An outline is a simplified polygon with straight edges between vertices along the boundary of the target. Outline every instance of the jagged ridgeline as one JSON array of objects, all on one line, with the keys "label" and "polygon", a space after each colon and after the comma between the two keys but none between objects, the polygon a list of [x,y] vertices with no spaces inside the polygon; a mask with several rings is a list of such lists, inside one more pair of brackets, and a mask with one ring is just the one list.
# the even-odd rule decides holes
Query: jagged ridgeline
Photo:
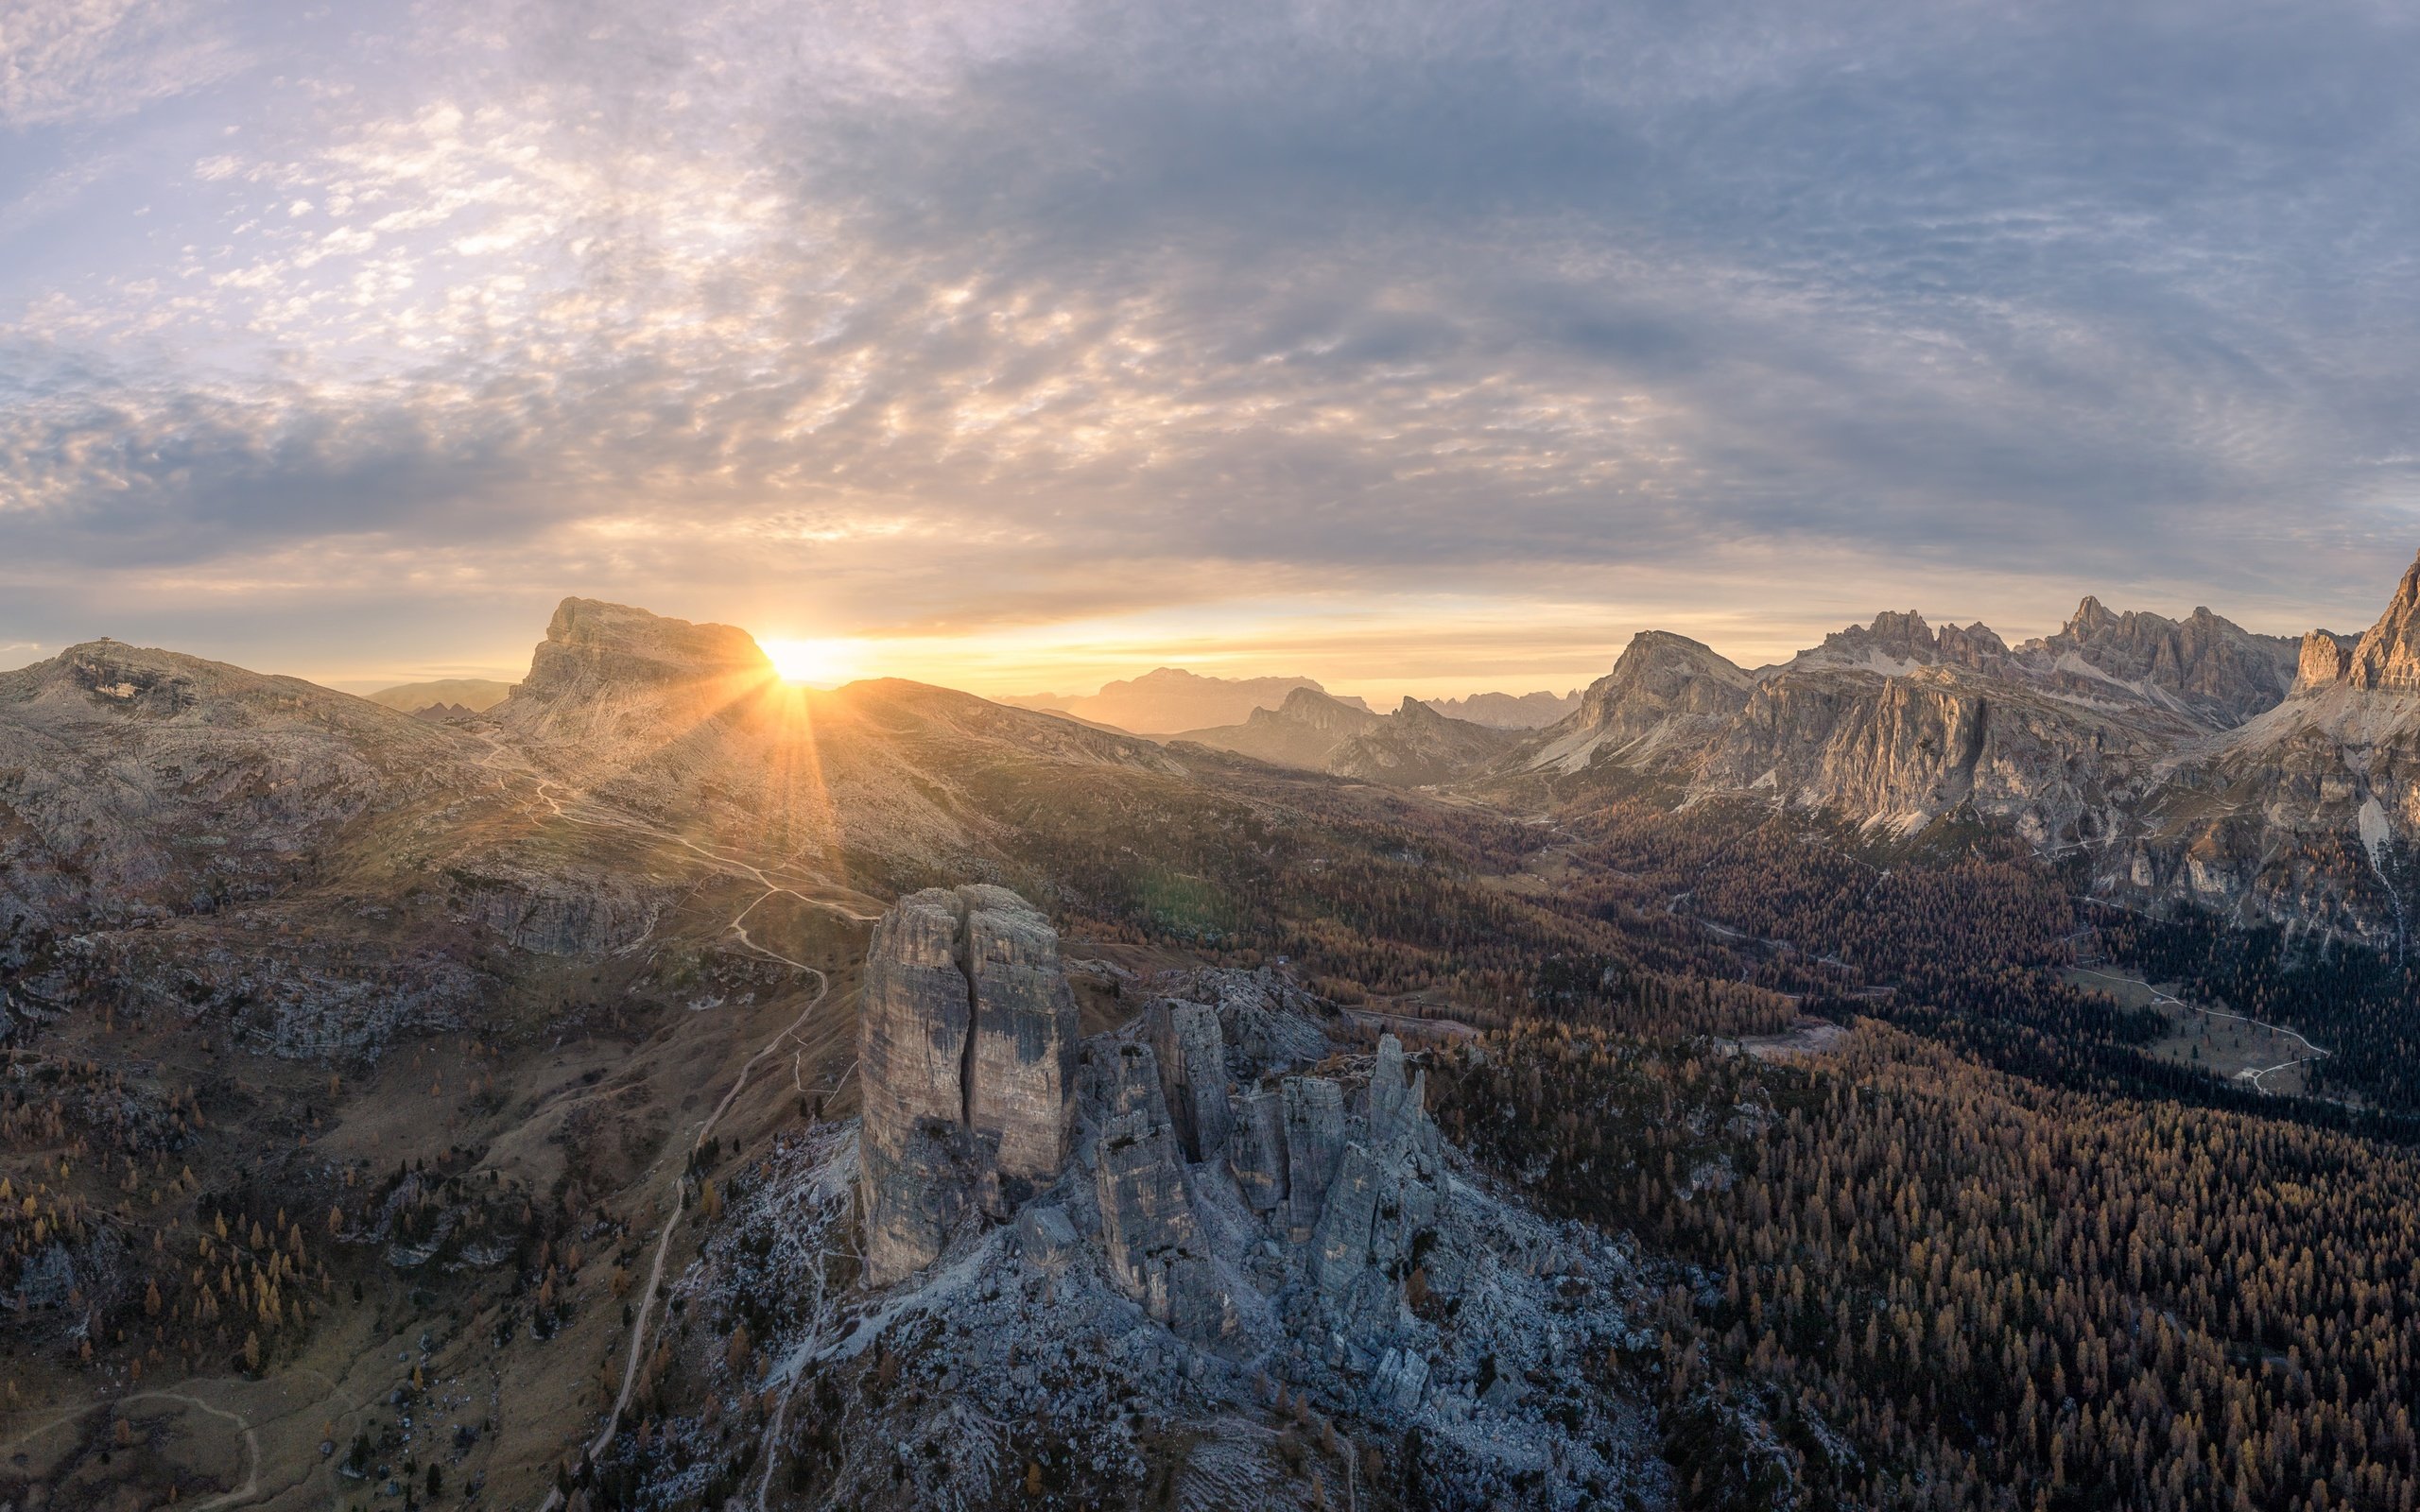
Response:
[{"label": "jagged ridgeline", "polygon": [[[841,1422],[819,1427],[793,1482],[844,1505],[997,1504],[1027,1486],[1096,1504],[1368,1504],[1601,1505],[1665,1486],[1653,1420],[1616,1362],[1646,1349],[1645,1294],[1631,1260],[1601,1235],[1544,1220],[1505,1196],[1443,1143],[1426,1108],[1426,1071],[1392,1033],[1369,1042],[1331,1007],[1268,971],[1195,970],[1136,983],[1139,1010],[1120,1028],[1081,1040],[1054,932],[1021,898],[993,885],[913,894],[888,912],[873,933],[859,1037],[865,1115],[856,1145],[866,1293],[825,1310],[793,1341],[794,1387],[840,1403]],[[721,1290],[784,1282],[735,1270],[711,1280],[699,1300],[728,1307]]]}]

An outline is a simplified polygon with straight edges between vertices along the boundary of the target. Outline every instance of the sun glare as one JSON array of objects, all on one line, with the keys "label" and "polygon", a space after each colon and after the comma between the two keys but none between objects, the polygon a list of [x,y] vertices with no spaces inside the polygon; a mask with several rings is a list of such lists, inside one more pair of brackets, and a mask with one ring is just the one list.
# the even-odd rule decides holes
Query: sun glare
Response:
[{"label": "sun glare", "polygon": [[766,639],[759,642],[783,681],[830,687],[855,678],[861,659],[862,645],[857,642],[839,639]]}]

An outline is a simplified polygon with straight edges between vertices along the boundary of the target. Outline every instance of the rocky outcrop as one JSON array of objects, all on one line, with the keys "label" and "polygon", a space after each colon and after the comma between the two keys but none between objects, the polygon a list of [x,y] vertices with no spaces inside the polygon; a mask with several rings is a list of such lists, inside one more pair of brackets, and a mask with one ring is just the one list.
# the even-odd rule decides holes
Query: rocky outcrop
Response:
[{"label": "rocky outcrop", "polygon": [[2014,648],[1983,625],[1933,627],[1915,611],[1891,611],[1836,632],[1788,662],[1749,674],[1686,638],[1650,632],[1635,638],[1609,677],[1592,687],[1580,713],[1541,736],[1498,771],[1635,772],[1699,797],[1746,798],[1820,813],[1907,839],[1952,813],[2007,824],[2036,846],[2098,845],[2118,833],[2174,752],[2273,707],[2287,692],[2299,653],[2294,642],[2249,633],[2203,609],[2180,622],[2147,613],[2116,613],[2088,597],[2058,634]]},{"label": "rocky outcrop", "polygon": [[1426,1071],[1408,1071],[1401,1040],[1392,1034],[1380,1038],[1368,1087],[1371,1141],[1379,1148],[1407,1150],[1433,1160],[1441,1146],[1436,1126],[1426,1114]]},{"label": "rocky outcrop", "polygon": [[859,1026],[859,1070],[863,1091],[862,1180],[868,1280],[884,1285],[935,1260],[973,1205],[977,1163],[967,1117],[966,1073],[973,1024],[972,994],[958,957],[966,907],[955,893],[928,890],[903,901],[877,922],[869,949]]},{"label": "rocky outcrop", "polygon": [[2420,692],[2420,558],[2416,558],[2400,579],[2384,614],[2360,639],[2350,654],[2345,678],[2346,685],[2360,691]]},{"label": "rocky outcrop", "polygon": [[2177,711],[2212,729],[2231,728],[2279,703],[2293,683],[2301,647],[2292,638],[2254,634],[2201,606],[2181,621],[2141,611],[2114,612],[2087,595],[2059,633],[2027,644],[2022,655],[2031,674],[2045,684],[2083,697],[2132,696]]},{"label": "rocky outcrop", "polygon": [[931,1263],[974,1210],[1006,1217],[1028,1194],[1055,1179],[1066,1155],[1072,1126],[1077,1025],[1074,1000],[1059,966],[1055,935],[1037,912],[1007,889],[975,885],[951,891],[931,888],[904,900],[878,921],[870,945],[859,1032],[860,1075],[864,1090],[862,1180],[868,1278],[881,1285]]},{"label": "rocky outcrop", "polygon": [[1078,1015],[1073,994],[1061,967],[1056,936],[1039,913],[1008,889],[978,885],[959,889],[966,909],[962,949],[974,1014],[974,1037],[967,1091],[967,1126],[994,1152],[993,1188],[986,1193],[986,1208],[997,1216],[1012,1211],[1033,1191],[1054,1179],[1066,1159],[1073,1131]]},{"label": "rocky outcrop", "polygon": [[2306,634],[2300,646],[2293,692],[2299,694],[2312,691],[2346,680],[2351,665],[2355,640],[2323,628],[2315,628]]},{"label": "rocky outcrop", "polygon": [[1145,1024],[1155,1057],[1170,1118],[1188,1160],[1211,1159],[1228,1144],[1231,1124],[1224,1050],[1217,1010],[1208,1005],[1156,1000],[1146,1008]]},{"label": "rocky outcrop", "polygon": [[1287,1200],[1288,1187],[1282,1095],[1274,1090],[1256,1088],[1242,1093],[1228,1152],[1229,1168],[1248,1206],[1256,1213],[1272,1213]]},{"label": "rocky outcrop", "polygon": [[2356,641],[2318,629],[2302,639],[2292,696],[2210,745],[2176,759],[2140,807],[2138,823],[2097,868],[2096,890],[2137,906],[2191,907],[2241,919],[2269,920],[2325,937],[2350,938],[2388,953],[2408,949],[2419,897],[2409,896],[2420,833],[2420,560],[2400,578],[2380,618]]},{"label": "rocky outcrop", "polygon": [[2011,651],[1997,634],[1979,623],[1962,627],[1951,623],[1935,631],[1921,614],[1911,610],[1880,612],[1870,625],[1850,627],[1828,635],[1819,646],[1802,655],[1801,662],[1859,667],[1896,676],[1920,666],[1957,665],[1988,672],[2005,667]]},{"label": "rocky outcrop", "polygon": [[1288,1238],[1295,1244],[1308,1243],[1323,1211],[1328,1189],[1342,1160],[1344,1145],[1344,1106],[1341,1087],[1332,1079],[1296,1075],[1282,1082],[1282,1131],[1285,1144],[1286,1212]]},{"label": "rocky outcrop", "polygon": [[[1147,1472],[1127,1449],[1150,1450],[1157,1498],[1187,1505],[1303,1505],[1305,1455],[1261,1424],[1272,1404],[1330,1418],[1343,1452],[1419,1439],[1424,1490],[1435,1505],[1602,1506],[1644,1487],[1647,1505],[1664,1503],[1652,1427],[1599,1366],[1610,1356],[1652,1353],[1656,1341],[1639,1326],[1654,1297],[1607,1235],[1544,1220],[1442,1142],[1424,1104],[1427,1074],[1394,1038],[1324,1037],[1338,1019],[1267,972],[1202,971],[1153,980],[1156,1001],[1134,1023],[1087,1040],[1079,1060],[1077,1142],[1067,1171],[1016,1212],[1012,1232],[967,1225],[941,1265],[853,1311],[854,1330],[817,1366],[865,1420],[817,1475],[851,1504],[1010,1503],[1024,1495],[1025,1455],[995,1462],[982,1424],[1016,1421],[1132,1486]],[[799,1225],[821,1221],[810,1200],[847,1148],[844,1131],[802,1168],[776,1168],[702,1270],[735,1298],[747,1285],[809,1286],[804,1268],[776,1275]],[[1174,1106],[1199,1080],[1168,1074],[1160,1046],[1235,1078],[1223,1148],[1213,1127],[1188,1151]],[[1327,1505],[1351,1500],[1344,1460],[1314,1459]],[[1126,1437],[1136,1421],[1187,1439],[1174,1457]],[[1307,1036],[1322,1074],[1301,1074]],[[1078,1484],[1084,1505],[1117,1502]],[[1230,1022],[1248,1030],[1250,1048],[1225,1035]]]},{"label": "rocky outcrop", "polygon": [[771,664],[752,636],[735,627],[682,621],[631,607],[575,597],[561,602],[533,657],[528,675],[507,698],[552,697],[577,685],[679,684],[719,673],[768,674]]},{"label": "rocky outcrop", "polygon": [[1169,1119],[1155,1055],[1148,1044],[1128,1041],[1106,1053],[1098,1072],[1104,1080],[1102,1102],[1112,1110],[1100,1130],[1095,1152],[1097,1192],[1107,1267],[1118,1289],[1144,1304],[1147,1314],[1186,1340],[1204,1344],[1231,1331],[1233,1310],[1199,1241],[1197,1221],[1187,1186],[1184,1153]]}]

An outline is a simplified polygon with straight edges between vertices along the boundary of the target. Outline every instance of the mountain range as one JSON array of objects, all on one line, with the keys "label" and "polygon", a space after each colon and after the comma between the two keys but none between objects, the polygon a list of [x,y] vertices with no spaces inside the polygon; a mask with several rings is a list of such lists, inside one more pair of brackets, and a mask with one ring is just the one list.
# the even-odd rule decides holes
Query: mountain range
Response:
[{"label": "mountain range", "polygon": [[502,701],[511,691],[513,684],[490,679],[453,679],[396,685],[364,695],[370,701],[411,714],[433,707],[449,708],[458,706],[471,713],[481,713]]},{"label": "mountain range", "polygon": [[[2051,1046],[2200,1100],[2261,1096],[2127,1049],[2151,1029],[2066,978],[2096,934],[2073,894],[2174,919],[2276,926],[2306,959],[2342,940],[2398,950],[2420,795],[2420,562],[2362,635],[2261,636],[2216,616],[2114,612],[2088,597],[2057,633],[2012,647],[1992,630],[1887,611],[1777,665],[1747,670],[1685,636],[1644,631],[1554,725],[1504,730],[1409,699],[1388,715],[1310,687],[1160,740],[895,679],[821,691],[784,683],[746,631],[564,599],[507,697],[441,719],[182,654],[98,640],[0,677],[0,1039],[26,1094],[0,1107],[1,1194],[0,1311],[40,1429],[114,1391],[153,1444],[61,1433],[0,1477],[7,1497],[99,1507],[135,1485],[227,1497],[244,1475],[318,1504],[429,1473],[513,1506],[649,1507],[690,1498],[928,1505],[954,1484],[1064,1505],[1156,1486],[1173,1504],[1596,1505],[1623,1485],[1645,1505],[1794,1503],[1685,1497],[1710,1463],[1766,1486],[1859,1482],[1814,1396],[1773,1397],[1743,1334],[1720,1388],[1687,1374],[1740,1315],[1701,1263],[1664,1254],[1714,1201],[1754,1211],[1759,1143],[1817,1128],[1788,1068],[1752,1089],[1753,1066],[1834,1045],[1939,1069],[1913,1035],[1984,1035],[1996,1067],[2054,1064]],[[864,1097],[930,1113],[861,1160]],[[2347,1087],[2398,1096],[2396,1056],[2345,1054]],[[878,1200],[914,1246],[868,1248],[853,1205]],[[216,1424],[167,1422],[198,1401],[254,1435],[240,1464]],[[1616,1243],[1605,1224],[1652,1195],[1668,1216]],[[1887,1419],[1859,1414],[1859,1453],[1895,1452]],[[1860,1200],[1883,1225],[1903,1189],[1880,1174]],[[1007,1164],[1011,1132],[1049,1158]]]},{"label": "mountain range", "polygon": [[[1293,692],[1307,691],[1361,713],[1375,713],[1361,696],[1331,694],[1308,678],[1223,679],[1164,666],[1134,679],[1108,683],[1095,695],[1045,694],[1003,696],[997,700],[1012,707],[1053,713],[1130,732],[1157,735],[1242,725],[1258,713],[1279,711]],[[1495,729],[1532,730],[1554,723],[1578,706],[1581,695],[1540,692],[1519,695],[1490,692],[1455,699],[1428,700],[1427,707],[1443,716]]]},{"label": "mountain range", "polygon": [[2087,596],[2057,633],[2011,647],[1984,625],[1931,627],[1916,613],[1885,612],[1775,666],[1744,670],[1697,642],[1667,632],[1641,632],[1572,714],[1498,762],[1491,775],[1546,782],[1649,780],[1685,802],[1752,801],[1827,816],[1869,834],[1911,843],[1941,825],[1975,819],[2004,827],[2044,854],[2080,856],[2096,893],[2132,906],[2200,910],[2394,947],[2404,936],[2401,873],[2420,815],[2420,662],[2413,651],[2420,577],[2419,563],[2399,581],[2377,622],[2358,638],[2318,628],[2299,640],[2253,633],[2202,607],[2183,619],[2113,610]]},{"label": "mountain range", "polygon": [[[1135,679],[1110,682],[1094,694],[1011,696],[998,700],[1010,706],[1064,714],[1085,721],[1142,734],[1162,734],[1194,728],[1242,722],[1256,709],[1274,708],[1296,689],[1324,693],[1320,684],[1307,678],[1225,679],[1163,666]],[[1366,708],[1357,697],[1340,700],[1357,708]]]}]

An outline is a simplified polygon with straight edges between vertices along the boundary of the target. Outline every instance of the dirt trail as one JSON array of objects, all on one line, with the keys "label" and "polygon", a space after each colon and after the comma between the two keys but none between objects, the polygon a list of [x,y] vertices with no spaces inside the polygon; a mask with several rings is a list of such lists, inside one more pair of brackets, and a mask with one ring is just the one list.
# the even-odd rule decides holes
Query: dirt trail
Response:
[{"label": "dirt trail", "polygon": [[57,1416],[6,1442],[5,1449],[11,1452],[58,1428],[81,1419],[95,1412],[147,1400],[175,1400],[235,1425],[244,1447],[246,1467],[243,1482],[233,1489],[186,1508],[184,1512],[213,1512],[238,1505],[258,1497],[261,1456],[257,1435],[244,1418],[182,1390],[150,1389],[106,1400],[96,1401]]},{"label": "dirt trail", "polygon": [[2248,1080],[2256,1091],[2268,1091],[2263,1083],[2266,1077],[2309,1062],[2330,1057],[2334,1053],[2314,1043],[2297,1030],[2244,1015],[2204,1007],[2172,995],[2153,984],[2092,968],[2079,967],[2072,969],[2078,973],[2123,983],[2137,983],[2152,992],[2152,1007],[2179,1007],[2213,1019],[2238,1022],[2296,1041],[2311,1053],[2266,1068],[2247,1069],[2237,1074],[2239,1079]]},{"label": "dirt trail", "polygon": [[[743,877],[764,888],[766,897],[780,894],[837,914],[855,922],[873,922],[880,913],[863,913],[834,898],[820,897],[777,881],[761,867],[707,847],[678,833],[627,814],[606,809],[590,798],[558,798],[554,783],[515,755],[509,768],[497,765],[510,754],[500,737],[484,733],[492,750],[476,764],[496,775],[500,787],[506,784],[508,773],[525,778],[533,784],[533,797],[546,805],[552,816],[597,829],[614,830],[653,840],[679,845],[728,875]],[[826,883],[803,883],[859,898],[853,890]]]},{"label": "dirt trail", "polygon": [[[670,1247],[685,1213],[686,1176],[676,1178],[670,1211],[664,1223],[636,1314],[619,1393],[600,1430],[583,1449],[582,1458],[593,1461],[603,1454],[612,1443],[634,1390],[637,1372],[646,1351]],[[829,978],[821,971],[778,954],[750,939],[741,922],[765,899],[761,897],[734,918],[728,927],[747,949],[815,978],[816,991],[794,1021],[757,1050],[741,1067],[729,1090],[697,1130],[687,1153],[693,1156],[703,1147],[745,1087],[756,1067],[804,1028],[829,992]],[[538,1512],[553,1512],[564,1503],[560,1489],[550,1489]],[[788,890],[769,885],[767,895]]]}]

